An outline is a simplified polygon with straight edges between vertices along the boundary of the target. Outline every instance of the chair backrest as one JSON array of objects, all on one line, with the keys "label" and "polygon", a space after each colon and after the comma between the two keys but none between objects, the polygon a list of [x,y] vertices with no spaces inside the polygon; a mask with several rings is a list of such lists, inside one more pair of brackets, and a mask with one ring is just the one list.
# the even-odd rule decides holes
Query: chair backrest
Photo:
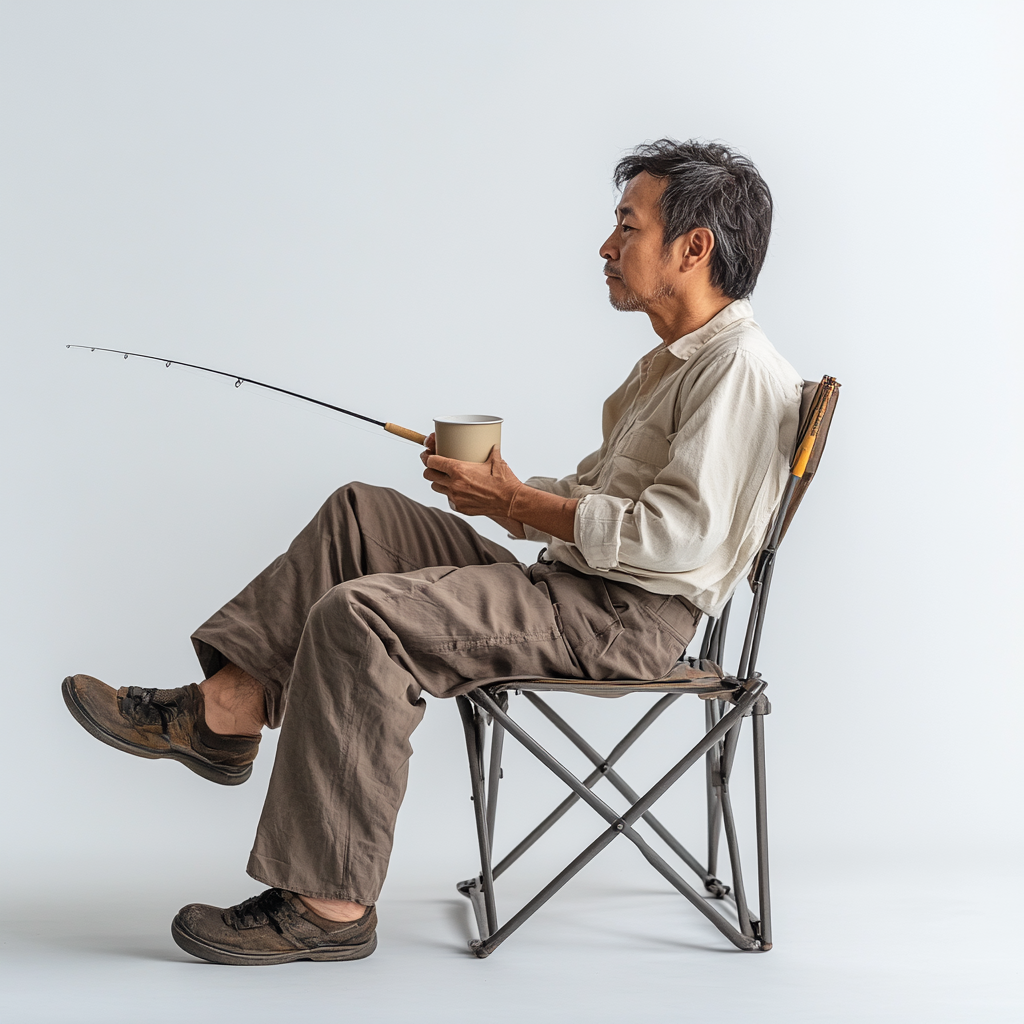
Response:
[{"label": "chair backrest", "polygon": [[[802,394],[800,422],[790,475],[778,514],[782,517],[781,529],[777,518],[769,531],[762,549],[752,565],[748,580],[754,595],[749,614],[737,676],[744,681],[754,674],[774,564],[775,554],[818,467],[838,398],[839,384],[834,378],[825,375],[819,383],[805,380]],[[725,638],[732,601],[730,599],[719,619],[710,621],[705,633],[701,656],[721,665]],[[800,449],[810,430],[816,431],[813,446],[802,470],[798,466]]]},{"label": "chair backrest", "polygon": [[[830,396],[819,425],[817,441],[809,459],[805,470],[795,488],[784,517],[780,541],[785,535],[800,503],[815,474],[823,452],[832,418],[838,400],[839,388],[837,383]],[[820,389],[835,378],[824,377],[821,382],[804,381],[801,404],[798,443],[810,425],[810,416],[815,405],[814,399]]]}]

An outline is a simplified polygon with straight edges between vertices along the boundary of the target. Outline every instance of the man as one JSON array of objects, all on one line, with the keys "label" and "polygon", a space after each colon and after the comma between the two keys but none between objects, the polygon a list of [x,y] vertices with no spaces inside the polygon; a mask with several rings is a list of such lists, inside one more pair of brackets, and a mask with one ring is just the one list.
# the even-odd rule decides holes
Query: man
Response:
[{"label": "man", "polygon": [[172,933],[181,948],[209,961],[237,964],[359,959],[375,949],[375,904],[383,882],[406,780],[411,734],[425,710],[421,693],[451,697],[490,677],[517,674],[598,679],[651,678],[666,673],[683,653],[703,612],[716,616],[751,563],[782,494],[797,428],[801,378],[773,349],[753,319],[748,301],[769,244],[771,195],[752,163],[723,146],[665,140],[641,146],[618,163],[614,179],[622,191],[614,230],[600,250],[613,307],[647,313],[660,341],[604,405],[603,445],[565,479],[518,479],[496,449],[483,465],[437,457],[432,436],[426,441],[424,476],[457,513],[491,516],[514,536],[547,543],[547,557],[529,567],[449,513],[422,506],[389,489],[351,483],[335,493],[284,553],[192,636],[206,681],[169,691],[133,686],[116,690],[84,674],[64,680],[64,697],[74,717],[97,739],[139,756],[174,758],[211,781],[233,786],[248,779],[263,727],[282,727],[278,751],[247,872],[272,888],[232,908],[186,905],[173,920]]}]

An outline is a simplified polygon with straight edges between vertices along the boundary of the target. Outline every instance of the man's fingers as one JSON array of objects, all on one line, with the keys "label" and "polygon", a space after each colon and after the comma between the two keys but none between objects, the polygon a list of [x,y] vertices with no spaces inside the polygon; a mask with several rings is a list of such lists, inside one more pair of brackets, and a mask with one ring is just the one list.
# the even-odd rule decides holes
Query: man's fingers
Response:
[{"label": "man's fingers", "polygon": [[434,454],[430,454],[426,459],[425,464],[429,469],[441,472],[450,476],[451,469],[458,461]]}]

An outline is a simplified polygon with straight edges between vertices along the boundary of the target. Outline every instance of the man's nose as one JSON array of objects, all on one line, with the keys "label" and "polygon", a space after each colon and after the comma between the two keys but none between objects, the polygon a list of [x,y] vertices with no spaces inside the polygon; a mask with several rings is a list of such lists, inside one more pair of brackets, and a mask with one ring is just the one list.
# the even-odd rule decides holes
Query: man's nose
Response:
[{"label": "man's nose", "polygon": [[605,241],[599,250],[599,254],[602,259],[614,261],[618,259],[619,253],[618,247],[615,243],[616,234],[614,231]]}]

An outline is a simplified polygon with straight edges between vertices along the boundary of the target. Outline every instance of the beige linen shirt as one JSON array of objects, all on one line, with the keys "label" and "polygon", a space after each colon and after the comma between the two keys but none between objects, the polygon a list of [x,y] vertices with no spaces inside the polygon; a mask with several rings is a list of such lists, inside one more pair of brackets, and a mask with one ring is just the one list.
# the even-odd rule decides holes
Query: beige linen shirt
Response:
[{"label": "beige linen shirt", "polygon": [[784,488],[797,433],[802,379],[772,346],[756,322],[748,299],[731,302],[703,327],[644,356],[603,408],[603,445],[579,464],[576,474],[560,479],[534,476],[526,484],[578,501],[572,544],[525,526],[527,538],[548,543],[548,556],[582,572],[636,585],[655,593],[681,595],[709,615],[718,615],[759,549]]}]

